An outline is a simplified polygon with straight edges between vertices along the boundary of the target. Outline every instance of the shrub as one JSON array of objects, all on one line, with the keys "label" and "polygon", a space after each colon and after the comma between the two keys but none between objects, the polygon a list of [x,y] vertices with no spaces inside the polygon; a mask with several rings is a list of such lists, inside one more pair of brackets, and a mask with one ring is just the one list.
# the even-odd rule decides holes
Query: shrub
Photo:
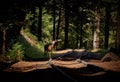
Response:
[{"label": "shrub", "polygon": [[8,50],[7,55],[6,55],[9,62],[17,62],[21,60],[23,60],[21,59],[25,56],[24,55],[23,56],[24,52],[22,48],[22,45],[18,43],[14,43],[16,44],[13,44],[11,49]]}]

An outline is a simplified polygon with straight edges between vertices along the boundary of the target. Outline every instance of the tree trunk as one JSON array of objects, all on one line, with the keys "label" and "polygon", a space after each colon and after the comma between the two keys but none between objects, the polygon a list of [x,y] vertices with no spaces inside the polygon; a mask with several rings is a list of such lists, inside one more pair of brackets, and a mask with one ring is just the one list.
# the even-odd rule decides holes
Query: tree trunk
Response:
[{"label": "tree trunk", "polygon": [[68,19],[69,15],[69,11],[68,0],[64,0],[65,10],[65,33],[64,46],[65,49],[68,48],[68,43],[69,45],[68,40],[68,33],[69,21]]},{"label": "tree trunk", "polygon": [[38,25],[38,40],[41,41],[42,35],[42,7],[43,1],[42,0],[40,1],[39,10],[39,18],[38,22],[39,20]]},{"label": "tree trunk", "polygon": [[55,4],[56,4],[55,0],[53,0],[53,39],[54,41],[56,37],[54,36],[56,36],[55,29],[55,18],[56,20],[55,15]]},{"label": "tree trunk", "polygon": [[93,45],[93,49],[98,49],[99,47],[99,42],[100,38],[99,40],[100,27],[100,19],[99,10],[100,12],[98,5],[99,5],[99,3],[96,7],[95,13],[96,12],[95,18],[95,22],[94,33]]},{"label": "tree trunk", "polygon": [[2,55],[5,55],[6,47],[6,30],[3,30],[3,39],[2,43],[3,41],[2,48]]},{"label": "tree trunk", "polygon": [[62,4],[62,0],[60,0],[60,4],[59,15],[58,24],[57,29],[56,33],[57,31],[56,35],[56,39],[59,39],[59,33],[61,21],[61,14]]},{"label": "tree trunk", "polygon": [[[119,5],[118,9],[118,13],[117,20],[118,18],[117,22],[119,23],[117,23],[116,36],[115,46],[119,53],[119,57],[120,55],[120,5]],[[120,1],[119,2],[120,4]]]},{"label": "tree trunk", "polygon": [[76,23],[76,43],[75,47],[79,49],[80,47],[80,43],[79,39],[80,41],[79,35],[79,31],[78,31],[80,23],[79,20],[80,22],[80,17],[79,8],[80,4],[79,0],[76,0],[76,7],[75,5],[76,9],[75,7],[75,13],[77,17],[76,20],[75,25]]},{"label": "tree trunk", "polygon": [[105,41],[104,45],[105,49],[108,49],[109,39],[109,30],[110,22],[109,22],[111,17],[110,14],[110,9],[111,7],[108,3],[108,6],[106,6],[106,17],[105,26],[106,24],[105,29]]},{"label": "tree trunk", "polygon": [[0,54],[2,54],[2,50],[3,38],[3,33],[4,32],[0,31]]}]

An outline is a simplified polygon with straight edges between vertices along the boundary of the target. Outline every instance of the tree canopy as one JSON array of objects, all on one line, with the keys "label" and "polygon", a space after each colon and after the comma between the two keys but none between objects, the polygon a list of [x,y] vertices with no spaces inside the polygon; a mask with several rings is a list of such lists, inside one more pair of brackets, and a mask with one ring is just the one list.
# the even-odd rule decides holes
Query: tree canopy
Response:
[{"label": "tree canopy", "polygon": [[[43,46],[47,43],[53,40],[58,39],[62,39],[62,42],[56,44],[55,50],[56,49],[65,49],[69,48],[76,49],[81,49],[81,48],[93,50],[91,49],[109,49],[113,47],[117,48],[117,51],[119,51],[120,43],[120,13],[119,6],[120,8],[120,1],[118,0],[66,0],[16,0],[3,0],[0,4],[0,53],[5,55],[6,54],[14,53],[15,52],[11,51],[16,49],[15,53],[19,53],[18,51],[20,50],[20,54],[21,54],[28,57],[32,57],[36,54],[37,57],[41,57],[37,55],[39,53],[43,54]],[[21,33],[21,29],[25,31],[24,37],[24,39]],[[29,43],[27,42],[28,38],[32,41]],[[28,44],[33,44],[36,46],[31,46]],[[28,51],[32,51],[29,54],[28,56]],[[27,36],[27,40],[25,40],[25,36]],[[6,55],[10,58],[12,56]],[[21,45],[21,46],[18,47],[18,45]],[[32,47],[32,49],[29,48]]]}]

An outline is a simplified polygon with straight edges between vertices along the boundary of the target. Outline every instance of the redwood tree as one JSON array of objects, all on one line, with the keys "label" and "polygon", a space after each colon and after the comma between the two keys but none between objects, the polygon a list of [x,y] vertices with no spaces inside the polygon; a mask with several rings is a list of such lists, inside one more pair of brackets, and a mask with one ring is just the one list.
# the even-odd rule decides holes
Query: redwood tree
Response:
[{"label": "redwood tree", "polygon": [[120,51],[120,0],[119,3],[118,6],[119,4],[118,9],[117,22],[116,37],[115,46],[119,53]]},{"label": "redwood tree", "polygon": [[100,26],[100,3],[98,1],[97,4],[95,8],[95,19],[94,28],[94,32],[93,45],[93,49],[98,49],[99,47],[99,40]]},{"label": "redwood tree", "polygon": [[69,21],[69,9],[68,0],[64,0],[65,10],[65,37],[64,44],[64,48],[67,48],[68,46],[68,33]]}]

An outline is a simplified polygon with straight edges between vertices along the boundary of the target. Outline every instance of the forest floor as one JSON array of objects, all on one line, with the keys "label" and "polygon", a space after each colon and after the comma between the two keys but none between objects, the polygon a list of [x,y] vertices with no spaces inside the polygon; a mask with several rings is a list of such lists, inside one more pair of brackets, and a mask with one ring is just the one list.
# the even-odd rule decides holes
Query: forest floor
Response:
[{"label": "forest floor", "polygon": [[[120,82],[120,64],[119,57],[112,53],[108,53],[103,57],[100,59],[94,59],[97,56],[92,56],[93,58],[92,60],[91,58],[92,57],[88,55],[92,53],[87,53],[87,56],[82,53],[85,56],[81,57],[81,53],[80,52],[78,56],[78,52],[77,50],[77,54],[75,54],[76,52],[71,51],[67,50],[68,51],[64,50],[65,51],[59,51],[55,53],[57,54],[53,56],[53,60],[51,61],[53,65],[49,64],[53,67],[50,67],[47,65],[44,66],[44,64],[49,63],[49,61],[22,61],[12,64],[10,64],[0,63],[0,80],[7,81],[43,81],[41,82],[48,81],[53,82],[55,81],[60,82],[64,81],[71,82],[91,81],[101,81],[108,82],[106,81],[115,82]],[[75,62],[80,60],[75,60],[77,57],[80,58],[85,61],[85,62],[80,62],[80,64],[75,64],[77,63]],[[88,65],[86,66],[83,64],[87,64],[86,63],[86,61]],[[37,64],[39,68],[34,67],[36,66]],[[89,59],[85,60],[88,56]],[[44,67],[42,68],[40,67]],[[19,69],[21,70],[18,70]]]}]

